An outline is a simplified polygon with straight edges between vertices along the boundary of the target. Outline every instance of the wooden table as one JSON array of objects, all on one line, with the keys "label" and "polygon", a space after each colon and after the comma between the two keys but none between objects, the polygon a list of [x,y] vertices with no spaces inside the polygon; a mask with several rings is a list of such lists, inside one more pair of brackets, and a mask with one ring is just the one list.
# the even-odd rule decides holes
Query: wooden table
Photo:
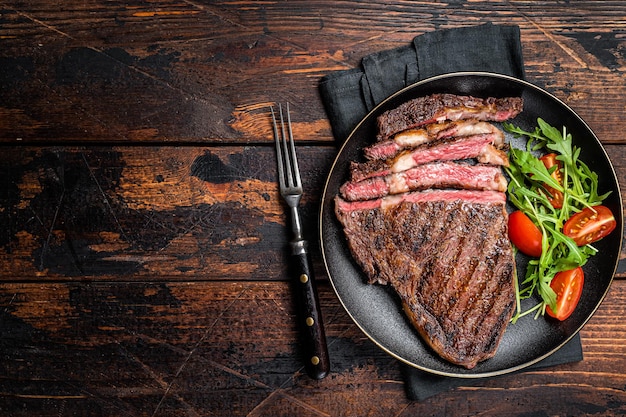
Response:
[{"label": "wooden table", "polygon": [[209,416],[618,415],[626,413],[626,263],[622,260],[608,296],[582,332],[583,362],[485,380],[473,386],[460,387],[420,402],[408,401],[399,364],[365,337],[343,310],[326,277],[317,245],[313,249],[332,364],[332,374],[318,382],[304,375],[298,349],[294,306],[286,271],[286,246],[289,236],[277,188],[268,104],[290,101],[305,185],[304,214],[306,230],[314,237],[321,190],[337,149],[316,85],[324,74],[357,66],[365,54],[407,44],[415,36],[429,31],[487,23],[520,25],[527,79],[563,100],[588,122],[605,146],[624,187],[626,174],[626,5],[620,1],[532,1],[374,2],[360,1],[196,2],[0,1],[0,308],[0,414],[9,416],[109,415],[114,416]]}]

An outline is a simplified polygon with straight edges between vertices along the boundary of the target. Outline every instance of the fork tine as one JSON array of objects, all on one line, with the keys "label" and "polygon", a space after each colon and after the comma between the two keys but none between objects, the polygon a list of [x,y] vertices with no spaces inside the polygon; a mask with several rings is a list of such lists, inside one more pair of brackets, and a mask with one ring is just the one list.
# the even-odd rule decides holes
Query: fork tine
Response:
[{"label": "fork tine", "polygon": [[[282,106],[283,105],[279,104],[279,110],[281,126],[282,139],[282,143],[284,155],[284,163],[286,168],[287,176],[287,183],[290,188],[294,186],[293,176],[293,172],[290,155],[287,142],[288,141],[287,132],[286,132]],[[288,115],[289,118],[289,112]]]},{"label": "fork tine", "polygon": [[[276,150],[278,162],[279,180],[279,184],[281,187],[281,192],[286,191],[290,193],[298,193],[297,189],[302,187],[301,180],[293,136],[290,116],[289,103],[286,103],[286,109],[284,113],[282,105],[279,102],[278,115],[280,119],[280,129],[278,126],[277,116],[272,105],[270,108],[272,117]],[[286,112],[286,123],[284,117]]]},{"label": "fork tine", "polygon": [[274,136],[277,158],[278,166],[278,170],[279,184],[281,191],[285,188],[285,178],[283,162],[283,157],[281,147],[281,143],[277,124],[276,115],[273,106],[270,106],[272,117]]},{"label": "fork tine", "polygon": [[291,158],[290,158],[293,165],[293,172],[295,180],[295,187],[301,187],[301,180],[296,153],[295,147],[295,143],[293,139],[292,127],[291,123],[289,107],[289,103],[287,101],[286,105],[287,121],[289,140],[290,144]]}]

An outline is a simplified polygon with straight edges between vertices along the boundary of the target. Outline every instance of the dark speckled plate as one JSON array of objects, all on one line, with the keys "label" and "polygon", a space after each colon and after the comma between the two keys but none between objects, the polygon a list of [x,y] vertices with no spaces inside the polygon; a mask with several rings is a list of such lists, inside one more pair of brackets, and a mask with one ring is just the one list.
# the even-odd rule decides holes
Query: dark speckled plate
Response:
[{"label": "dark speckled plate", "polygon": [[[622,202],[615,172],[604,149],[587,124],[564,103],[545,91],[527,82],[501,75],[471,72],[449,74],[432,78],[413,85],[393,95],[379,105],[360,122],[341,149],[330,171],[324,192],[320,216],[320,233],[322,252],[329,277],[341,302],[354,321],[370,339],[395,358],[424,371],[454,377],[485,377],[516,371],[539,361],[556,351],[574,336],[593,315],[608,291],[618,263],[623,232]],[[435,93],[450,93],[483,97],[522,96],[525,103],[523,112],[511,122],[527,130],[533,130],[539,116],[557,128],[565,125],[574,138],[574,144],[582,149],[581,157],[600,177],[600,192],[613,191],[605,203],[617,217],[618,227],[611,235],[594,245],[601,251],[584,266],[585,282],[582,298],[575,312],[564,323],[543,317],[536,320],[529,315],[508,326],[495,356],[470,370],[446,362],[428,348],[403,314],[398,298],[389,287],[367,284],[365,275],[352,259],[341,226],[334,216],[333,199],[342,183],[347,179],[349,161],[362,159],[362,148],[375,140],[375,120],[378,115],[411,99]],[[524,268],[525,259],[518,254],[518,268]],[[509,135],[507,138],[513,146],[520,146]],[[530,306],[535,300],[527,300]]]}]

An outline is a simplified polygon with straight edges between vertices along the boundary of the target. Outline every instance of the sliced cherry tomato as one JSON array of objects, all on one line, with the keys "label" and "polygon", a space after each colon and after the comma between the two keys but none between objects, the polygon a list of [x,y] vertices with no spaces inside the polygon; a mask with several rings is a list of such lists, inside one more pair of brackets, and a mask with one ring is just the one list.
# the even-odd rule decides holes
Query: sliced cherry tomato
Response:
[{"label": "sliced cherry tomato", "polygon": [[[540,159],[548,170],[549,171],[556,166],[554,170],[551,175],[559,184],[563,185],[562,166],[562,162],[556,159],[557,155],[554,153],[543,155]],[[554,208],[562,208],[563,204],[564,196],[562,192],[551,187],[545,184],[546,191],[549,193],[548,198],[550,202]]]},{"label": "sliced cherry tomato", "polygon": [[581,296],[584,282],[584,273],[581,267],[557,273],[552,280],[550,286],[556,294],[556,311],[552,311],[549,305],[546,308],[546,312],[551,316],[561,321],[566,319],[572,314],[576,307]]},{"label": "sliced cherry tomato", "polygon": [[511,242],[524,254],[535,257],[540,257],[542,250],[542,233],[526,214],[521,211],[515,211],[509,215],[508,226],[508,232]]},{"label": "sliced cherry tomato", "polygon": [[578,246],[582,246],[586,244],[592,243],[606,236],[614,230],[616,226],[616,221],[610,209],[605,206],[599,205],[591,208],[587,207],[580,212],[576,213],[564,224],[563,231],[565,235],[570,237],[575,241]]}]

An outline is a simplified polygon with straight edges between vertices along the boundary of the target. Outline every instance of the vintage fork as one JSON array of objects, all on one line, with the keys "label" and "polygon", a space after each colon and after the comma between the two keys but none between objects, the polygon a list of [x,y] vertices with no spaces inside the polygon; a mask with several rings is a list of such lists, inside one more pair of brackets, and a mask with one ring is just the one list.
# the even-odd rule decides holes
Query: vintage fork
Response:
[{"label": "vintage fork", "polygon": [[308,250],[308,242],[303,238],[302,225],[298,208],[303,192],[293,138],[289,107],[287,102],[286,107],[286,124],[281,104],[278,108],[278,121],[274,108],[270,107],[272,117],[277,160],[280,193],[290,209],[291,228],[293,233],[293,238],[290,242],[290,273],[294,275],[298,298],[298,319],[301,325],[304,339],[305,367],[310,377],[317,379],[324,378],[329,371],[330,365],[323,323],[310,256]]}]

